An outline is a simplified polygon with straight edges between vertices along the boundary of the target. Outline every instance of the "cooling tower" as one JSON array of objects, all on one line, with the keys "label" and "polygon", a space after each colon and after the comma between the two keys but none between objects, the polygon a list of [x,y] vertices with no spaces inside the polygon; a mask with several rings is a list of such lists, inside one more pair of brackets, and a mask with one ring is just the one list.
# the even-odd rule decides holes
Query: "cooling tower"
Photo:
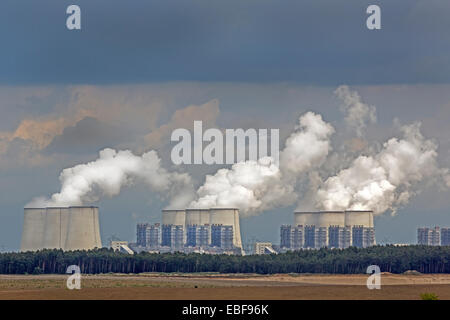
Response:
[{"label": "cooling tower", "polygon": [[64,249],[67,250],[85,250],[97,248],[101,248],[101,243],[98,218],[98,207],[69,207],[70,213],[67,226],[67,236]]},{"label": "cooling tower", "polygon": [[181,225],[185,228],[185,210],[162,210],[162,224],[165,225]]},{"label": "cooling tower", "polygon": [[33,251],[42,249],[85,250],[102,247],[101,242],[99,228],[98,207],[51,207],[47,208],[24,208],[24,221],[21,248],[21,252],[29,250]]},{"label": "cooling tower", "polygon": [[321,211],[317,212],[294,212],[295,220],[295,225],[304,225],[302,226],[311,225],[315,225],[316,227],[345,226],[345,216],[344,211]]},{"label": "cooling tower", "polygon": [[374,227],[373,220],[373,211],[364,211],[352,210],[348,210],[346,211],[345,212],[345,224],[348,225],[354,226],[355,225],[360,225],[366,227]]},{"label": "cooling tower", "polygon": [[174,225],[183,226],[183,242],[185,241],[186,237],[186,215],[185,210],[175,209],[164,209],[166,210],[162,210],[162,225]]},{"label": "cooling tower", "polygon": [[46,208],[24,208],[24,215],[23,230],[21,244],[21,251],[35,251],[42,248],[43,246],[44,230],[45,226]]},{"label": "cooling tower", "polygon": [[234,246],[242,249],[242,244],[240,231],[239,216],[239,210],[235,208],[212,208],[209,210],[210,214],[210,225],[220,224],[225,225],[229,225],[233,226],[233,244]]},{"label": "cooling tower", "polygon": [[45,220],[44,235],[42,247],[50,249],[64,249],[65,245],[67,228],[68,217],[69,213],[69,208],[65,207],[50,207],[46,209],[46,215]]},{"label": "cooling tower", "polygon": [[203,225],[210,224],[210,210],[208,209],[186,209],[185,214],[186,214],[185,219],[186,226],[191,225]]}]

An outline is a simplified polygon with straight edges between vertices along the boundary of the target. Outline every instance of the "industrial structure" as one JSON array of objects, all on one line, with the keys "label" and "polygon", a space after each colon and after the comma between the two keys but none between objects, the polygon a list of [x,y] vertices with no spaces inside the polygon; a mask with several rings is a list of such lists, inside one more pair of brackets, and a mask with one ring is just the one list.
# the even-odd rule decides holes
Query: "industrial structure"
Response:
[{"label": "industrial structure", "polygon": [[73,250],[87,250],[102,247],[99,226],[98,207],[76,207],[72,207],[24,208],[24,219],[21,246],[21,251],[34,251],[42,249],[61,249],[66,251]]},{"label": "industrial structure", "polygon": [[116,251],[129,254],[134,254],[133,250],[131,250],[128,246],[128,242],[126,241],[111,241],[110,244],[111,250],[112,248],[115,252]]},{"label": "industrial structure", "polygon": [[419,245],[440,246],[438,245],[446,246],[450,245],[450,228],[440,228],[438,225],[433,228],[423,227],[417,229],[417,242]]},{"label": "industrial structure", "polygon": [[162,210],[162,224],[153,224],[141,223],[137,225],[137,242],[134,251],[147,251],[170,252],[176,251],[189,252],[224,253],[242,254],[242,245],[239,220],[239,210],[235,208],[214,208],[208,209],[203,208],[199,209],[171,210]]},{"label": "industrial structure", "polygon": [[256,242],[254,245],[254,254],[259,254],[257,255],[264,254],[277,254],[277,252],[278,251],[274,250],[272,243],[268,242]]},{"label": "industrial structure", "polygon": [[136,242],[138,246],[153,248],[155,248],[159,246],[160,238],[160,224],[158,223],[153,224],[145,223],[140,223],[138,224],[137,225],[137,242]]},{"label": "industrial structure", "polygon": [[295,225],[282,225],[280,231],[280,246],[282,250],[316,249],[324,247],[335,248],[346,248],[351,246],[360,247],[366,247],[375,245],[375,234],[372,211],[364,211],[349,210],[345,211],[330,211],[308,212],[294,212]]}]

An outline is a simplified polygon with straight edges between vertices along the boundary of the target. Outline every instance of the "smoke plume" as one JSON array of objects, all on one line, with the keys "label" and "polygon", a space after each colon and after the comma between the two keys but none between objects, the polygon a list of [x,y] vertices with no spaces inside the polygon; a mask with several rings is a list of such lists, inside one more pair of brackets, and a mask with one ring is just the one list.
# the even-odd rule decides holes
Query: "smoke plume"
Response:
[{"label": "smoke plume", "polygon": [[316,206],[321,209],[330,210],[342,210],[346,209],[365,210],[372,210],[378,215],[390,209],[394,214],[398,207],[407,203],[411,196],[417,192],[417,183],[425,179],[436,177],[440,170],[436,162],[437,152],[437,145],[430,140],[425,140],[420,131],[420,122],[401,127],[403,134],[403,139],[392,138],[385,143],[381,151],[373,156],[360,156],[355,159],[349,168],[343,169],[336,175],[328,178],[316,193]]},{"label": "smoke plume", "polygon": [[245,217],[274,207],[292,204],[296,201],[295,184],[301,175],[311,169],[322,165],[331,149],[329,138],[335,130],[331,125],[323,121],[321,116],[312,112],[308,112],[299,118],[299,124],[288,138],[284,149],[280,154],[280,167],[276,166],[271,157],[265,157],[255,161],[246,161],[235,164],[229,169],[220,169],[216,174],[207,176],[205,182],[197,191],[198,200],[191,202],[191,207],[238,207]]},{"label": "smoke plume", "polygon": [[63,170],[60,176],[61,188],[60,192],[54,194],[49,198],[36,198],[26,207],[69,206],[80,205],[97,201],[101,197],[105,195],[111,197],[120,193],[122,187],[131,185],[135,183],[145,183],[151,190],[162,194],[170,199],[170,207],[181,207],[192,201],[193,189],[190,176],[184,173],[170,172],[161,167],[160,159],[155,151],[150,151],[139,157],[128,150],[118,151],[108,148],[100,151],[98,160],[84,164],[77,165]]},{"label": "smoke plume", "polygon": [[348,127],[354,130],[359,138],[364,135],[364,131],[366,127],[369,123],[376,123],[376,109],[374,106],[368,105],[362,102],[359,94],[355,91],[351,91],[347,85],[343,85],[338,87],[335,91],[335,93],[340,100],[342,101],[341,110],[345,115],[345,121]]}]

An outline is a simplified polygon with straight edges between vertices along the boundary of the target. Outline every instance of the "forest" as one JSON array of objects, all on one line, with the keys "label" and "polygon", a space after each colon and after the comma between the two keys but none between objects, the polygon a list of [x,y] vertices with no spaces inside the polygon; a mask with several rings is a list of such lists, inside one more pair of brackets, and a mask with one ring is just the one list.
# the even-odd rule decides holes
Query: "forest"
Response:
[{"label": "forest", "polygon": [[117,252],[107,248],[85,251],[42,250],[35,252],[12,252],[0,254],[0,274],[64,274],[69,265],[78,265],[83,274],[160,272],[165,273],[177,272],[182,273],[207,272],[272,274],[277,273],[314,273],[347,274],[365,273],[369,265],[379,265],[381,272],[400,273],[410,270],[415,270],[422,273],[450,273],[450,246],[399,246],[388,245],[365,248],[330,249],[289,251],[285,253],[265,255],[249,255],[245,256],[201,254],[193,253],[188,254],[180,253],[150,253],[144,252],[131,255]]}]

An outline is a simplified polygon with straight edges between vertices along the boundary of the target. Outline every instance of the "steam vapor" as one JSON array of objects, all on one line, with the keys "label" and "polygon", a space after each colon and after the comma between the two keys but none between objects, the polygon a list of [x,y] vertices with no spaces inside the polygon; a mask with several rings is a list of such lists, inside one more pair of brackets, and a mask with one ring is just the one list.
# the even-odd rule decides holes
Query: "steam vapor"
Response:
[{"label": "steam vapor", "polygon": [[392,138],[385,143],[382,150],[373,156],[360,156],[356,158],[350,167],[340,171],[337,175],[328,178],[323,185],[317,192],[316,204],[319,208],[327,210],[341,210],[345,209],[366,210],[373,210],[376,215],[389,210],[395,213],[398,206],[406,204],[410,198],[415,193],[414,188],[417,183],[427,178],[436,177],[440,171],[436,162],[437,152],[437,145],[423,137],[420,131],[420,122],[401,127],[403,134],[403,139]]},{"label": "steam vapor", "polygon": [[64,169],[60,175],[61,189],[59,193],[55,193],[49,198],[36,198],[27,205],[27,207],[66,206],[81,205],[88,202],[94,202],[104,195],[111,197],[119,194],[123,186],[128,186],[138,182],[146,184],[151,190],[168,196],[170,201],[169,207],[177,207],[185,205],[191,201],[193,196],[193,189],[190,176],[185,173],[169,172],[160,166],[160,159],[155,151],[150,151],[138,157],[128,150],[118,151],[108,148],[100,151],[98,160],[70,168]]},{"label": "steam vapor", "polygon": [[311,169],[320,166],[325,160],[331,149],[329,138],[334,131],[333,127],[322,120],[321,116],[312,112],[308,112],[299,118],[299,124],[288,138],[284,149],[280,154],[280,167],[275,166],[272,158],[268,156],[257,161],[247,161],[235,164],[229,169],[220,169],[216,174],[207,176],[205,183],[197,190],[198,200],[191,202],[191,207],[238,207],[244,216],[251,215],[275,207],[292,204],[296,201],[295,185],[299,176]]},{"label": "steam vapor", "polygon": [[[298,209],[346,210],[373,210],[375,214],[381,214],[389,210],[393,213],[401,206],[407,204],[410,198],[420,191],[421,182],[440,180],[444,186],[450,187],[450,170],[437,165],[437,144],[421,135],[419,122],[408,125],[400,126],[401,138],[392,137],[377,152],[373,147],[365,149],[365,153],[342,162],[343,166],[333,169],[332,163],[349,156],[332,149],[331,139],[335,131],[334,127],[323,120],[321,115],[311,112],[301,115],[293,133],[286,139],[284,148],[280,153],[280,166],[270,157],[264,157],[256,161],[247,161],[234,164],[231,168],[222,168],[212,175],[207,175],[205,181],[195,192],[190,176],[186,173],[170,172],[161,167],[160,159],[154,150],[138,156],[129,151],[101,150],[98,160],[63,170],[60,176],[61,190],[48,198],[36,198],[26,206],[59,206],[78,205],[99,200],[104,195],[112,197],[120,193],[122,187],[138,183],[143,183],[169,200],[169,207],[182,208],[238,207],[244,218],[275,207],[289,206],[299,201]],[[345,116],[344,121],[353,131],[361,143],[367,143],[364,138],[366,125],[376,122],[376,108],[362,102],[359,94],[345,86],[341,86],[334,92],[342,102],[341,109]]]}]

